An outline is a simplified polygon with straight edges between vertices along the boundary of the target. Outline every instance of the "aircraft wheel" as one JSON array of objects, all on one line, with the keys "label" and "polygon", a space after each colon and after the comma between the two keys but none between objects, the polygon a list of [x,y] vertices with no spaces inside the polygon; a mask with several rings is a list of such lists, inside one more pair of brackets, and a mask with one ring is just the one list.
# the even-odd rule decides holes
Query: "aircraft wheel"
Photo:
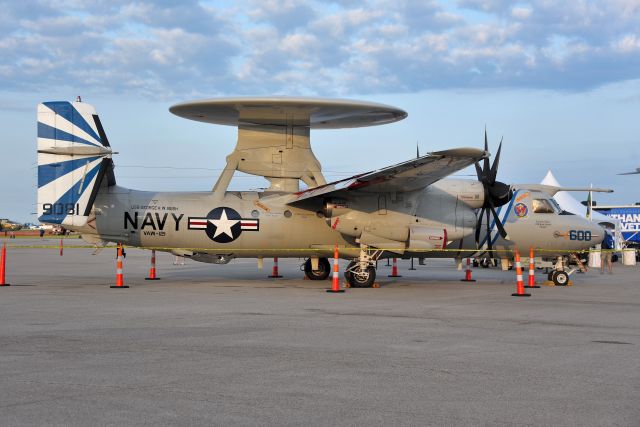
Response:
[{"label": "aircraft wheel", "polygon": [[306,276],[311,280],[326,280],[331,272],[331,266],[327,258],[319,258],[318,267],[316,271],[312,270],[311,259],[307,259],[304,265],[304,271]]},{"label": "aircraft wheel", "polygon": [[566,286],[569,280],[569,276],[566,272],[562,271],[555,271],[552,276],[552,280],[556,286]]},{"label": "aircraft wheel", "polygon": [[489,261],[485,258],[480,261],[480,266],[483,268],[489,268]]},{"label": "aircraft wheel", "polygon": [[346,268],[344,272],[344,276],[348,283],[351,283],[351,276],[352,274],[350,270],[352,268],[355,263],[355,261],[350,261]]},{"label": "aircraft wheel", "polygon": [[348,266],[345,274],[345,278],[352,288],[365,288],[372,287],[374,283],[376,276],[376,271],[373,266],[369,266],[364,270],[358,270],[348,271],[356,263],[353,260]]}]

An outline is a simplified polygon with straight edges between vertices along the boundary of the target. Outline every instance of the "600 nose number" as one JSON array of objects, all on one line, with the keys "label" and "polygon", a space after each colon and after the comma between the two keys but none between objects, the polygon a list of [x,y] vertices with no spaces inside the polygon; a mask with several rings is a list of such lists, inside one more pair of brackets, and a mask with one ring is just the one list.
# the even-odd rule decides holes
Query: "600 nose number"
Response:
[{"label": "600 nose number", "polygon": [[592,239],[592,235],[591,231],[577,230],[570,230],[569,233],[569,240],[586,241],[591,241]]}]

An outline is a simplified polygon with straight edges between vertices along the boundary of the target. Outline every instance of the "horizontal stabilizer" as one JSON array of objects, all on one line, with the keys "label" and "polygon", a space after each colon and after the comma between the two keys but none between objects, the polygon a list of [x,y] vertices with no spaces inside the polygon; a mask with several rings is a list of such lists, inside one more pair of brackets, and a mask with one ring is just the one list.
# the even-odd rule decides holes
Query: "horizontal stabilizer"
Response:
[{"label": "horizontal stabilizer", "polygon": [[522,189],[534,191],[540,191],[548,194],[553,197],[556,193],[564,191],[569,192],[592,192],[611,193],[615,191],[612,189],[601,188],[579,187],[562,187],[549,185],[539,184],[518,184],[513,186],[518,189]]},{"label": "horizontal stabilizer", "polygon": [[62,155],[72,156],[76,155],[94,155],[103,156],[113,154],[112,150],[109,148],[94,146],[77,146],[62,147],[54,147],[39,149],[38,152],[39,153]]}]

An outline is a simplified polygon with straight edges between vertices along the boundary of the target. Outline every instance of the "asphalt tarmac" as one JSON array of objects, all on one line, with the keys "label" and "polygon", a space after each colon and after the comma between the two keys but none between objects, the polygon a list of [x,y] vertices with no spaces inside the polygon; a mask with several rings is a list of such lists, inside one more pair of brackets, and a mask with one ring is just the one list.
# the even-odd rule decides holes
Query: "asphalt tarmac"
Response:
[{"label": "asphalt tarmac", "polygon": [[[367,425],[539,425],[562,426],[640,425],[640,268],[617,265],[613,275],[591,272],[574,276],[575,286],[534,289],[530,298],[513,298],[516,273],[474,268],[475,283],[459,282],[465,273],[456,271],[451,260],[430,261],[408,272],[409,261],[399,261],[402,278],[387,278],[391,268],[380,262],[378,289],[349,289],[343,294],[327,294],[330,283],[304,280],[297,260],[280,260],[281,279],[267,279],[272,262],[259,272],[255,260],[236,260],[228,265],[208,265],[187,260],[184,266],[172,264],[173,256],[158,253],[158,281],[146,281],[150,252],[128,248],[124,269],[126,289],[110,289],[115,282],[115,250],[111,247],[94,256],[89,249],[66,248],[61,258],[56,249],[8,248],[7,279],[13,286],[0,289],[0,425],[15,425]],[[8,244],[40,244],[39,239],[8,240]]]}]

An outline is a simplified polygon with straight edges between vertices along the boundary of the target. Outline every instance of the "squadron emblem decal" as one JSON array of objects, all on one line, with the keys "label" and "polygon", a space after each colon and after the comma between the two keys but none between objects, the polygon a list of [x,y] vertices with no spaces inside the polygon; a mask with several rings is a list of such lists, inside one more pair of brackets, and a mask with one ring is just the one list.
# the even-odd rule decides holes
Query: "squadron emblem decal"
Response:
[{"label": "squadron emblem decal", "polygon": [[204,230],[209,238],[218,243],[228,243],[233,241],[238,238],[243,231],[259,231],[259,220],[242,218],[238,212],[231,208],[227,207],[218,207],[209,212],[206,217],[188,217],[188,229],[193,230]]},{"label": "squadron emblem decal", "polygon": [[517,217],[522,218],[526,217],[528,214],[528,210],[527,206],[523,203],[517,203],[514,207],[514,211]]}]

